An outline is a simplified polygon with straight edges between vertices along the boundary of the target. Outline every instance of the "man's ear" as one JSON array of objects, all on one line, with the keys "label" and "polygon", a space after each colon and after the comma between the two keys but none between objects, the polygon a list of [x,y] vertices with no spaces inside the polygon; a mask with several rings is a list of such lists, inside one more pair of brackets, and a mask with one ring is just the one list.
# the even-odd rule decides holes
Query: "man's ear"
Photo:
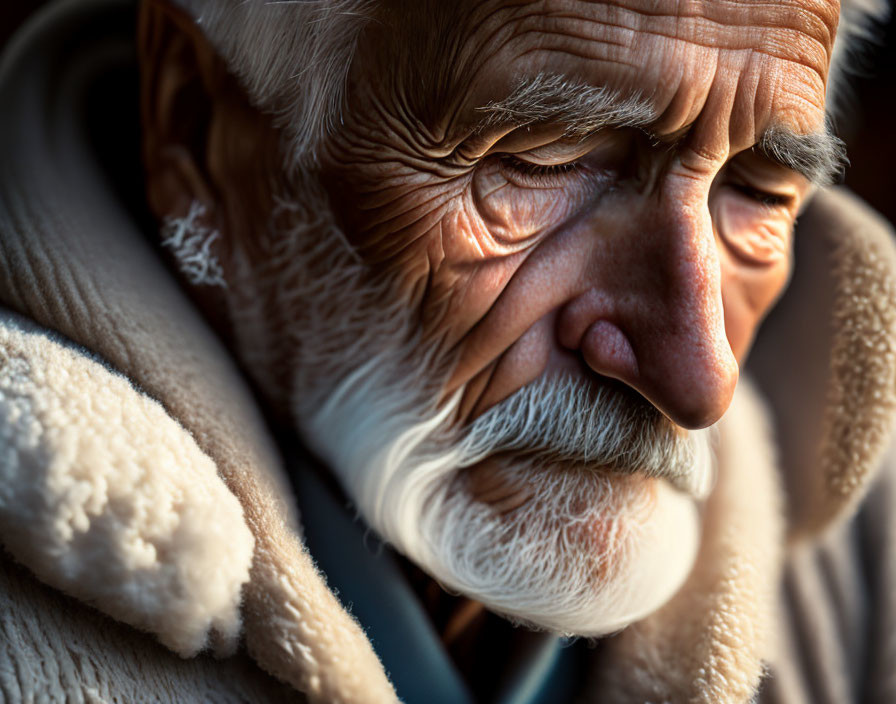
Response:
[{"label": "man's ear", "polygon": [[146,176],[146,194],[149,207],[159,220],[188,217],[196,202],[201,206],[201,226],[221,234],[221,243],[226,250],[239,238],[254,239],[259,224],[268,222],[274,184],[282,172],[279,134],[269,117],[253,107],[241,88],[194,19],[168,0],[142,0],[138,18],[138,57],[141,81],[142,147]]},{"label": "man's ear", "polygon": [[220,77],[219,60],[194,21],[182,11],[161,0],[144,0],[140,6],[138,24],[138,51],[141,79],[142,150],[146,174],[147,203],[158,218],[186,216],[194,202],[199,202],[207,213],[215,213],[215,189],[212,175],[208,172],[206,156],[209,124]]}]

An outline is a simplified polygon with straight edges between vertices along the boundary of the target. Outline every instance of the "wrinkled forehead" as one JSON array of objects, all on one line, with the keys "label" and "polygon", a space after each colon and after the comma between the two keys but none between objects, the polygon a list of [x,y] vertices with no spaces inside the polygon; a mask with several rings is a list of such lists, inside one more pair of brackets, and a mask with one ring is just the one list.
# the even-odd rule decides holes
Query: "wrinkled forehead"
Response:
[{"label": "wrinkled forehead", "polygon": [[608,3],[589,0],[544,0],[537,2],[498,0],[408,0],[380,26],[388,28],[381,36],[406,54],[398,64],[403,100],[440,121],[437,131],[475,120],[477,107],[504,99],[528,79],[541,75],[562,76],[573,82],[641,96],[655,108],[658,131],[672,133],[709,112],[705,119],[726,122],[732,144],[776,123],[803,134],[820,130],[823,123],[826,81],[839,13],[838,0],[614,0]]}]

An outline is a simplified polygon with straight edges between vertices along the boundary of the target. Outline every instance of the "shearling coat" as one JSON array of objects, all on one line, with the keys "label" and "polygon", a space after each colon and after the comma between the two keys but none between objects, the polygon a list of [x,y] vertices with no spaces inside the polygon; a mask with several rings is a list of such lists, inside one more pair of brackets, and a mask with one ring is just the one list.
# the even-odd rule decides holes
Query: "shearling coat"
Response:
[{"label": "shearling coat", "polygon": [[[62,1],[19,34],[0,63],[0,544],[0,702],[390,702],[398,697],[366,633],[329,589],[305,546],[282,456],[235,362],[184,295],[154,246],[141,204],[136,138],[133,4],[125,0]],[[896,457],[892,445],[896,399],[896,251],[889,227],[850,194],[834,189],[817,195],[798,226],[795,276],[790,289],[760,333],[747,375],[720,427],[720,478],[706,509],[699,565],[670,605],[606,641],[594,652],[579,697],[587,702],[896,702]]]}]

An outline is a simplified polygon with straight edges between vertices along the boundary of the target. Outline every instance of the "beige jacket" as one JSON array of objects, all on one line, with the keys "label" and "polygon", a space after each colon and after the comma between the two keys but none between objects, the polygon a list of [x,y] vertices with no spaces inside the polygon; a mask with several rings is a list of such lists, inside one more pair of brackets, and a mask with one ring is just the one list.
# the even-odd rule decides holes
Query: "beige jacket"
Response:
[{"label": "beige jacket", "polygon": [[[19,34],[0,63],[0,544],[0,701],[117,702],[390,702],[397,697],[365,633],[334,597],[305,547],[279,452],[234,361],[188,301],[144,232],[135,139],[133,5],[125,0],[67,0]],[[707,507],[699,565],[671,604],[597,648],[580,699],[590,702],[803,702],[896,701],[896,456],[888,456],[896,408],[896,252],[890,228],[848,193],[819,193],[798,227],[796,273],[791,288],[762,331],[744,382],[721,426],[719,482]]]}]

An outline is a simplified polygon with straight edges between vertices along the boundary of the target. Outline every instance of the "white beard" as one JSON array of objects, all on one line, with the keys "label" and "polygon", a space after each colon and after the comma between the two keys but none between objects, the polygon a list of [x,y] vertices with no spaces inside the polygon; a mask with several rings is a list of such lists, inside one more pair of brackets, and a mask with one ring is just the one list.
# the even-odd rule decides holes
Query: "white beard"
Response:
[{"label": "white beard", "polygon": [[[450,426],[461,392],[435,413],[407,404],[415,391],[382,384],[385,359],[374,359],[345,379],[303,424],[309,444],[331,465],[366,522],[391,544],[447,587],[478,601],[516,622],[565,634],[595,636],[615,631],[661,607],[682,584],[694,561],[699,541],[699,520],[695,500],[654,475],[665,474],[701,493],[707,492],[714,473],[709,430],[678,438],[659,417],[635,421],[628,401],[603,389],[594,400],[586,382],[544,379],[524,388],[459,432]],[[488,458],[494,458],[490,471],[500,474],[508,493],[521,489],[527,495],[521,506],[505,511],[472,495],[464,470]]]},{"label": "white beard", "polygon": [[[290,354],[294,372],[291,403],[295,421],[311,449],[327,462],[369,526],[441,583],[518,622],[566,634],[594,636],[614,631],[658,608],[680,587],[694,562],[699,541],[697,498],[707,493],[714,476],[710,430],[680,435],[644,400],[587,382],[544,378],[524,388],[462,429],[453,423],[463,388],[439,405],[439,389],[448,371],[434,344],[423,348],[411,326],[409,310],[386,285],[370,285],[363,267],[332,223],[296,202],[284,202],[279,208],[302,223],[295,231],[271,236],[267,262],[279,311],[285,311],[292,326]],[[509,511],[474,497],[466,470],[489,458],[508,487],[520,487],[527,499]],[[256,272],[235,288],[246,292],[244,332],[257,325],[259,314],[250,304],[263,298],[252,286]],[[244,355],[251,368],[259,337],[248,331]]]}]

